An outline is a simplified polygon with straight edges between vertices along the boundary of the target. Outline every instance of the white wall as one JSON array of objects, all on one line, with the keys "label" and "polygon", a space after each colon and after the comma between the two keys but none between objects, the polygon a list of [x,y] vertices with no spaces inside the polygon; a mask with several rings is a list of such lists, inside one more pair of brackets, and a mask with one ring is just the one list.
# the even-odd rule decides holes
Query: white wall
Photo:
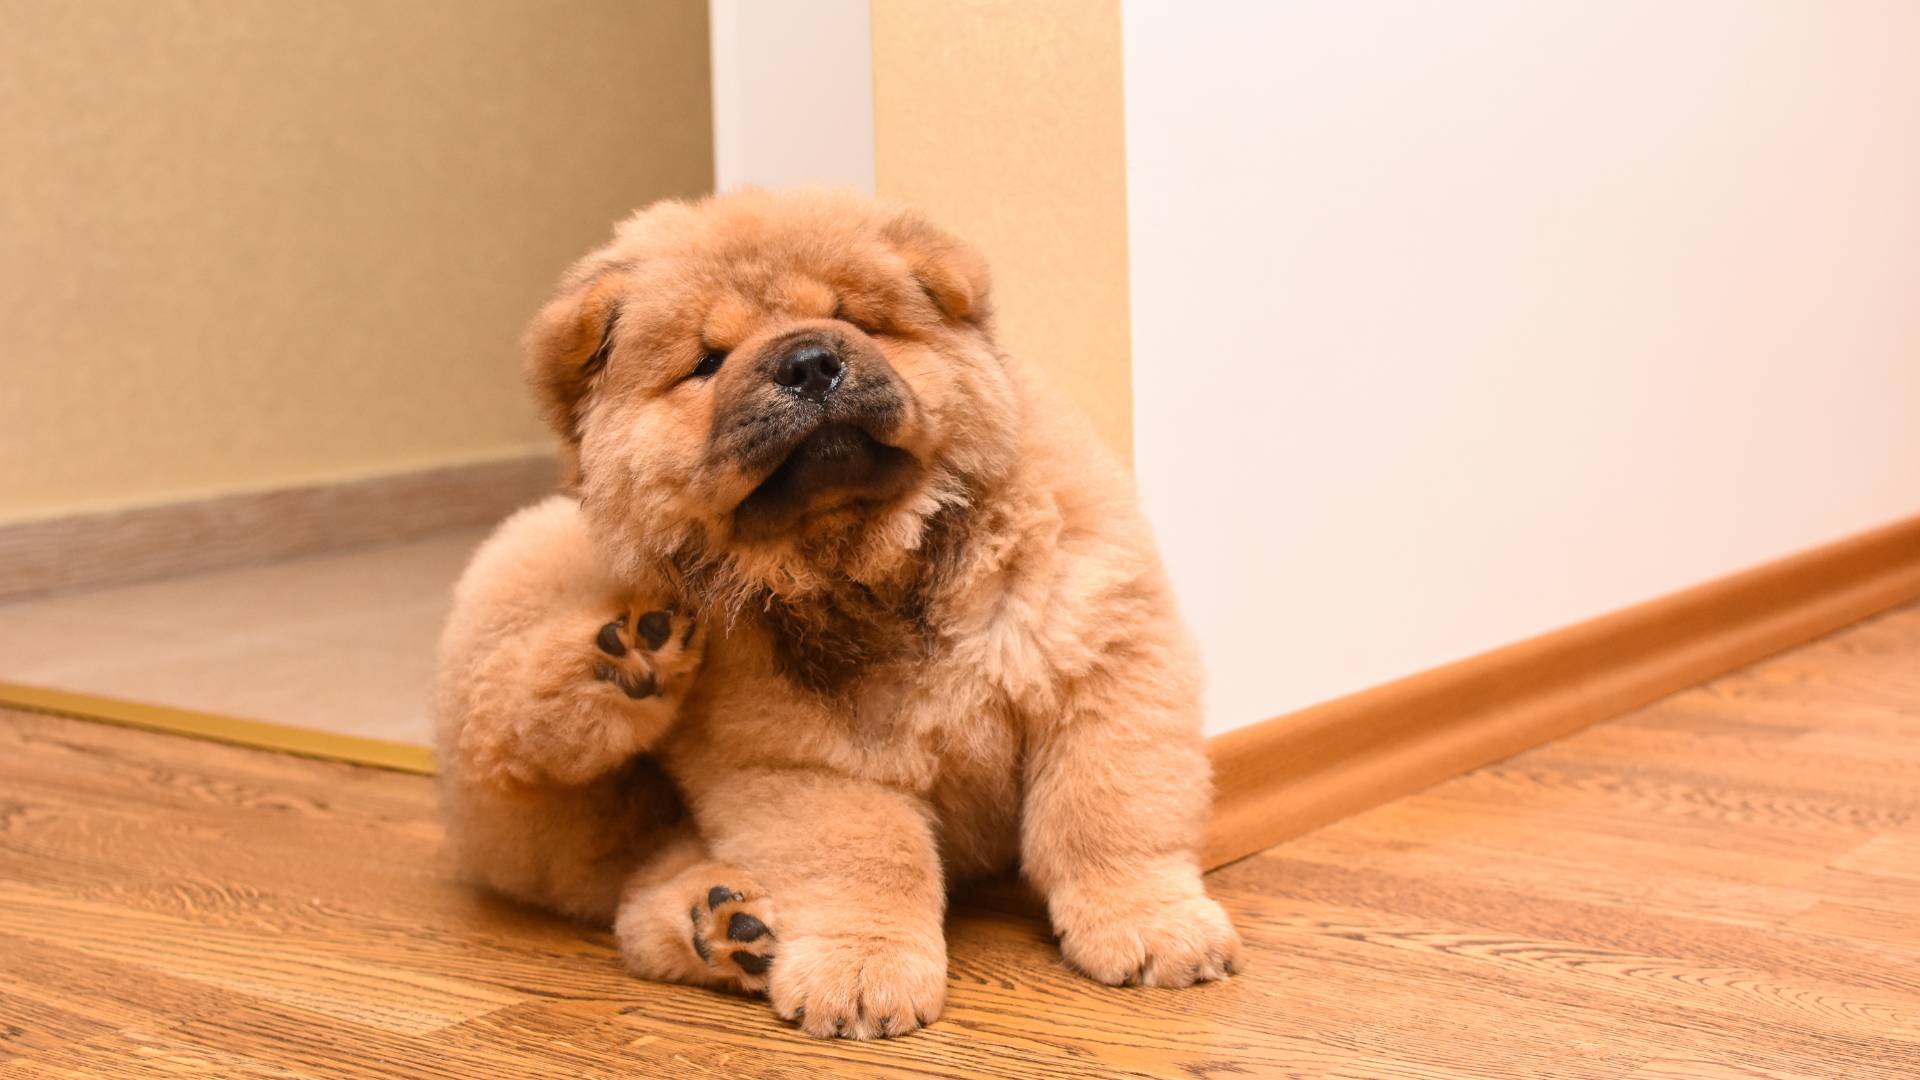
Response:
[{"label": "white wall", "polygon": [[747,184],[771,187],[829,185],[873,192],[875,185],[874,104],[869,0],[710,0],[710,18],[716,190]]},{"label": "white wall", "polygon": [[1213,730],[1241,725],[1545,631],[1920,511],[1920,4],[1775,0],[1252,3],[1203,7],[1125,0],[1124,15],[1137,474],[1187,609],[1210,660]]}]

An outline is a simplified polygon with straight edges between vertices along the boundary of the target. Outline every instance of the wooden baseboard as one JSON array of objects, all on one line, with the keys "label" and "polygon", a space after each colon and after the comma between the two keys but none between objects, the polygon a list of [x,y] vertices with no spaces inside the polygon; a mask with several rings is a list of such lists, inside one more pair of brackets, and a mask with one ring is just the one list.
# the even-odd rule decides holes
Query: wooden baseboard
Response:
[{"label": "wooden baseboard", "polygon": [[1236,860],[1343,817],[1577,730],[1920,597],[1920,516],[1823,547],[1385,685],[1223,734],[1211,741],[1217,786],[1216,810],[1205,853],[1208,868]]},{"label": "wooden baseboard", "polygon": [[173,575],[314,554],[339,548],[412,539],[438,529],[489,523],[555,489],[559,473],[553,455],[541,454],[385,475],[327,484],[313,484],[120,510],[0,525],[0,599],[59,589],[102,587]]}]

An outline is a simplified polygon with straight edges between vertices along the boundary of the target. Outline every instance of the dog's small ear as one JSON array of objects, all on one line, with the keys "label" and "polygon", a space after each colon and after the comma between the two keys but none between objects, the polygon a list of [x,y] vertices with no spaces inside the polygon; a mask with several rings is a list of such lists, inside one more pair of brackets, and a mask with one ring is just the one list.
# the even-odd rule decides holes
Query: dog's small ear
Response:
[{"label": "dog's small ear", "polygon": [[885,237],[907,264],[916,281],[946,317],[986,329],[990,321],[990,281],[985,259],[968,245],[912,213],[904,212],[892,218],[884,230]]},{"label": "dog's small ear", "polygon": [[619,322],[619,303],[625,281],[616,269],[571,279],[539,312],[523,336],[524,372],[550,426],[563,438],[570,484],[576,478],[577,450],[582,437],[581,424],[585,399],[596,375],[608,364]]}]

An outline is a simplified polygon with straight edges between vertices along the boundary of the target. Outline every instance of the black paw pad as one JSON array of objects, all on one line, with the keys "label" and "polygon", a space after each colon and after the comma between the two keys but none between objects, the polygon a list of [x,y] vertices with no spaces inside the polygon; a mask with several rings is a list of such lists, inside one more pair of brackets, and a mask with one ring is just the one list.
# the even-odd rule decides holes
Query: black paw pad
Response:
[{"label": "black paw pad", "polygon": [[744,900],[743,895],[723,885],[711,887],[707,895],[708,910],[715,910],[721,905],[731,901],[736,902]]},{"label": "black paw pad", "polygon": [[726,935],[731,941],[750,942],[766,935],[769,931],[765,924],[757,918],[744,912],[737,912],[731,916]]},{"label": "black paw pad", "polygon": [[711,953],[710,949],[704,940],[701,925],[701,915],[697,906],[689,908],[689,918],[692,929],[690,936],[690,941],[696,953],[703,962],[711,962]]},{"label": "black paw pad", "polygon": [[657,650],[666,643],[671,634],[671,618],[666,611],[653,611],[643,614],[638,623],[638,631],[649,650]]},{"label": "black paw pad", "polygon": [[737,950],[731,953],[731,959],[742,971],[750,975],[762,975],[768,971],[772,962],[772,956],[747,952],[743,950]]},{"label": "black paw pad", "polygon": [[638,678],[630,676],[625,677],[619,680],[619,684],[622,690],[630,699],[641,699],[656,695],[659,691],[654,675],[650,672]]},{"label": "black paw pad", "polygon": [[601,627],[596,637],[596,643],[600,650],[612,656],[618,657],[626,655],[627,649],[620,635],[624,620],[618,619]]},{"label": "black paw pad", "polygon": [[651,671],[638,676],[618,670],[606,664],[596,665],[594,673],[599,680],[614,683],[627,697],[638,700],[657,695],[659,691],[656,679]]}]

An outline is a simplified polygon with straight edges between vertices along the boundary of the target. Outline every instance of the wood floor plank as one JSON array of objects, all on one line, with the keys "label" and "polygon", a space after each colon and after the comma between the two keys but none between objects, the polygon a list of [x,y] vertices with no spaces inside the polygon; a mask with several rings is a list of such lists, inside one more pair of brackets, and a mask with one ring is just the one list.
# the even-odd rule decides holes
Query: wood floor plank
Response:
[{"label": "wood floor plank", "polygon": [[154,915],[121,905],[68,899],[51,892],[0,881],[0,932],[37,940],[62,942],[76,951],[129,968],[146,968],[270,1001],[299,1006],[326,1015],[401,1032],[422,1033],[523,1000],[524,996],[391,961],[392,948],[273,932],[265,949],[261,929]]},{"label": "wood floor plank", "polygon": [[1485,881],[1473,875],[1428,876],[1390,869],[1385,871],[1275,857],[1248,861],[1223,872],[1225,889],[1328,907],[1343,905],[1404,918],[1425,926],[1451,926],[1534,939],[1569,940],[1613,952],[1651,954],[1694,965],[1747,968],[1772,979],[1809,978],[1896,1001],[1920,1001],[1920,966],[1901,964],[1875,942],[1806,941],[1778,926],[1752,927],[1574,899],[1542,904],[1536,895]]},{"label": "wood floor plank", "polygon": [[1864,805],[1847,799],[1802,792],[1758,791],[1705,776],[1681,777],[1587,763],[1574,758],[1544,758],[1492,766],[1470,775],[1468,783],[1420,796],[1420,806],[1480,807],[1492,811],[1546,811],[1593,828],[1632,827],[1673,839],[1733,840],[1745,848],[1790,855],[1845,848],[1880,830],[1904,827],[1917,820],[1916,814],[1900,808]]},{"label": "wood floor plank", "polygon": [[52,717],[0,712],[0,1076],[562,1076],[1151,1077],[1591,1077],[1686,1080],[1913,1077],[1920,1051],[1920,609],[1912,607],[1598,727],[1376,809],[1219,871],[1211,880],[1248,940],[1248,967],[1230,982],[1183,991],[1101,988],[1063,968],[1036,898],[1006,883],[968,892],[950,918],[950,1009],[930,1030],[882,1045],[807,1041],[754,999],[636,982],[624,974],[609,934],[476,894],[451,875],[429,780]]},{"label": "wood floor plank", "polygon": [[1627,1080],[1822,1080],[1812,1074],[1758,1069],[1708,1059],[1694,1058],[1668,1058],[1652,1062],[1632,1074]]}]

